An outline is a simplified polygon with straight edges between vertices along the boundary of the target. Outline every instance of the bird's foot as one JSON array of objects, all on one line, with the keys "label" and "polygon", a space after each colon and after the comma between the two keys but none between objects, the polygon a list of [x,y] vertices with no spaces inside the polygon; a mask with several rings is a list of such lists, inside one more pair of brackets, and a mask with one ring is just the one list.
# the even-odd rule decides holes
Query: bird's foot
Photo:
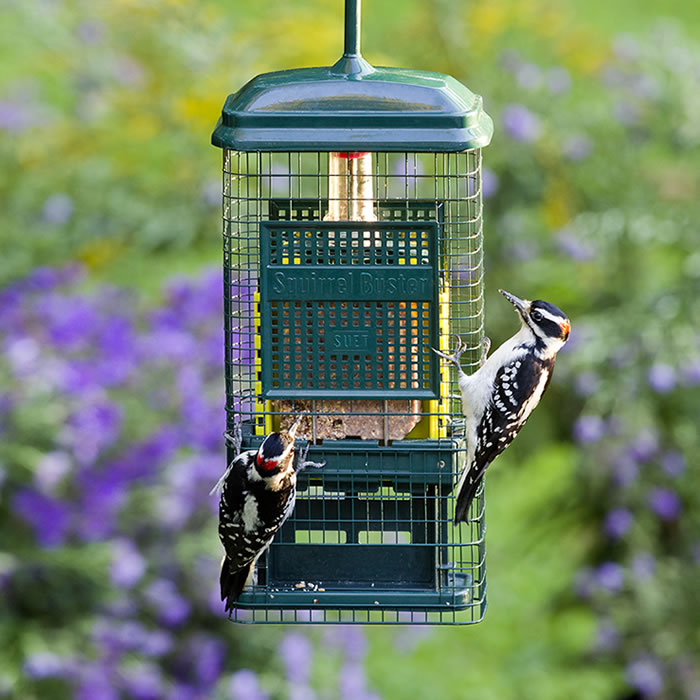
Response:
[{"label": "bird's foot", "polygon": [[491,342],[490,337],[484,336],[481,342],[482,346],[482,350],[480,360],[480,366],[483,366],[486,362],[489,350],[490,350]]},{"label": "bird's foot", "polygon": [[307,467],[322,468],[326,465],[326,461],[318,462],[308,461],[307,457],[310,446],[308,441],[299,454],[297,466],[295,470],[296,472],[300,472]]},{"label": "bird's foot", "polygon": [[461,356],[467,348],[466,344],[464,344],[459,336],[456,336],[457,344],[455,350],[451,356],[434,348],[431,349],[438,355],[456,367],[461,374],[463,371],[459,361]]},{"label": "bird's foot", "polygon": [[209,495],[219,494],[222,492],[224,484],[231,470],[231,465],[237,456],[241,453],[242,441],[242,432],[240,423],[235,423],[233,428],[232,433],[224,432],[224,440],[233,448],[234,458],[228,466],[224,473],[210,492]]},{"label": "bird's foot", "polygon": [[242,433],[240,421],[239,423],[235,423],[233,428],[232,433],[226,432],[224,433],[224,437],[227,442],[233,447],[234,452],[237,456],[241,452],[242,440]]}]

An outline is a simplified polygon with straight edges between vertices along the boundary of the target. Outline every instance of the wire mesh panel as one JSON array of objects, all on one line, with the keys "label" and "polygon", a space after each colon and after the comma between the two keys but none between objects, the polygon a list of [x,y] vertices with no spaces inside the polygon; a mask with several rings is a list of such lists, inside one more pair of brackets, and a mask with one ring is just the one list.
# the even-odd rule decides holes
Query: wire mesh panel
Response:
[{"label": "wire mesh panel", "polygon": [[[285,622],[469,624],[482,620],[486,605],[484,500],[482,488],[476,496],[468,523],[455,527],[452,523],[454,500],[453,483],[464,457],[464,441],[443,439],[435,441],[405,440],[388,447],[367,441],[344,440],[310,449],[310,457],[328,461],[323,469],[300,473],[296,509],[258,564],[256,581],[243,594],[231,618],[240,622]],[[253,437],[248,443],[253,447],[263,439]]]},{"label": "wire mesh panel", "polygon": [[371,224],[323,223],[261,223],[261,306],[265,311],[261,316],[262,370],[262,393],[264,397],[332,397],[342,391],[345,398],[379,398],[388,397],[439,398],[438,374],[431,347],[438,346],[438,310],[437,222],[424,221],[419,227],[414,223],[375,222]]},{"label": "wire mesh panel", "polygon": [[453,526],[454,488],[467,452],[455,369],[442,366],[432,347],[449,351],[457,334],[469,347],[461,360],[467,373],[477,368],[483,333],[483,297],[480,150],[446,154],[371,154],[371,170],[340,188],[335,180],[351,177],[329,168],[329,153],[246,153],[224,150],[224,230],[227,412],[229,429],[240,422],[246,448],[257,446],[267,432],[289,425],[294,414],[307,413],[296,436],[313,443],[309,458],[328,462],[323,470],[300,474],[297,507],[258,566],[257,582],[244,592],[232,616],[239,621],[270,622],[295,621],[469,623],[481,620],[485,607],[483,493],[474,500],[468,524]]}]

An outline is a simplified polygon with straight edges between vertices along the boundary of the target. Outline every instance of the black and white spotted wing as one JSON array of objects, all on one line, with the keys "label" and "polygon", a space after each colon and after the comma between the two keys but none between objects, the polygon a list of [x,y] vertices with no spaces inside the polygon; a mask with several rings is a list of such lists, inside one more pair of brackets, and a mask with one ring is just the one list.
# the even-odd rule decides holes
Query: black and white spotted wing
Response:
[{"label": "black and white spotted wing", "polygon": [[250,480],[249,474],[256,452],[240,454],[234,461],[224,482],[219,507],[219,536],[225,550],[225,557],[221,572],[221,586],[222,600],[226,598],[226,610],[230,609],[241,593],[256,559],[270,544],[281,526],[293,510],[296,494],[296,476],[294,472],[283,475],[278,489],[267,489],[264,479]]},{"label": "black and white spotted wing", "polygon": [[485,409],[477,429],[475,452],[472,464],[465,466],[468,470],[458,494],[455,515],[456,522],[466,519],[467,513],[485,471],[494,459],[508,447],[525,423],[546,389],[552,376],[553,360],[544,361],[529,353],[520,356],[498,370],[496,375],[492,397]]}]

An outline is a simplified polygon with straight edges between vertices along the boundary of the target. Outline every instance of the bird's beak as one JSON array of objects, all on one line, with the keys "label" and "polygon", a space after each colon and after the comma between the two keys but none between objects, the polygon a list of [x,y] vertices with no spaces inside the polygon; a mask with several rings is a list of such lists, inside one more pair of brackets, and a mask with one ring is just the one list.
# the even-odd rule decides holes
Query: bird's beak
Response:
[{"label": "bird's beak", "polygon": [[513,304],[523,318],[527,314],[530,308],[531,303],[530,301],[521,299],[510,293],[502,289],[499,289],[499,292],[509,301]]},{"label": "bird's beak", "polygon": [[305,416],[308,415],[306,411],[303,413],[299,414],[294,422],[288,430],[288,432],[291,438],[294,440],[296,432]]}]

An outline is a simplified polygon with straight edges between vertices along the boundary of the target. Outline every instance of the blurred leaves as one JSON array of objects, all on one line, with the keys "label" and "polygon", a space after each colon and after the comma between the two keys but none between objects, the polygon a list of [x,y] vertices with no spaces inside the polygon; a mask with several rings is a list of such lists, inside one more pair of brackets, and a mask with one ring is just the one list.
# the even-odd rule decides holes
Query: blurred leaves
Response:
[{"label": "blurred leaves", "polygon": [[[567,311],[574,330],[544,402],[488,479],[489,612],[475,630],[373,629],[369,654],[362,630],[329,628],[312,633],[314,661],[298,679],[291,660],[309,648],[297,631],[234,628],[223,620],[216,595],[217,557],[214,504],[205,496],[222,468],[221,280],[218,271],[191,274],[219,256],[220,153],[207,144],[224,98],[259,72],[335,62],[341,51],[342,3],[329,0],[239,2],[37,0],[6,5],[0,30],[0,242],[1,321],[0,402],[0,610],[0,695],[19,697],[326,697],[406,697],[410,694],[479,700],[641,697],[697,699],[700,689],[700,535],[698,405],[700,381],[700,265],[696,223],[700,218],[700,47],[672,22],[659,23],[648,35],[611,34],[550,2],[449,3],[442,0],[364,3],[363,51],[371,62],[449,72],[483,96],[497,130],[485,154],[487,331],[496,343],[513,333],[515,319],[495,290],[552,301]],[[590,3],[576,12],[607,14],[611,3]]]}]

